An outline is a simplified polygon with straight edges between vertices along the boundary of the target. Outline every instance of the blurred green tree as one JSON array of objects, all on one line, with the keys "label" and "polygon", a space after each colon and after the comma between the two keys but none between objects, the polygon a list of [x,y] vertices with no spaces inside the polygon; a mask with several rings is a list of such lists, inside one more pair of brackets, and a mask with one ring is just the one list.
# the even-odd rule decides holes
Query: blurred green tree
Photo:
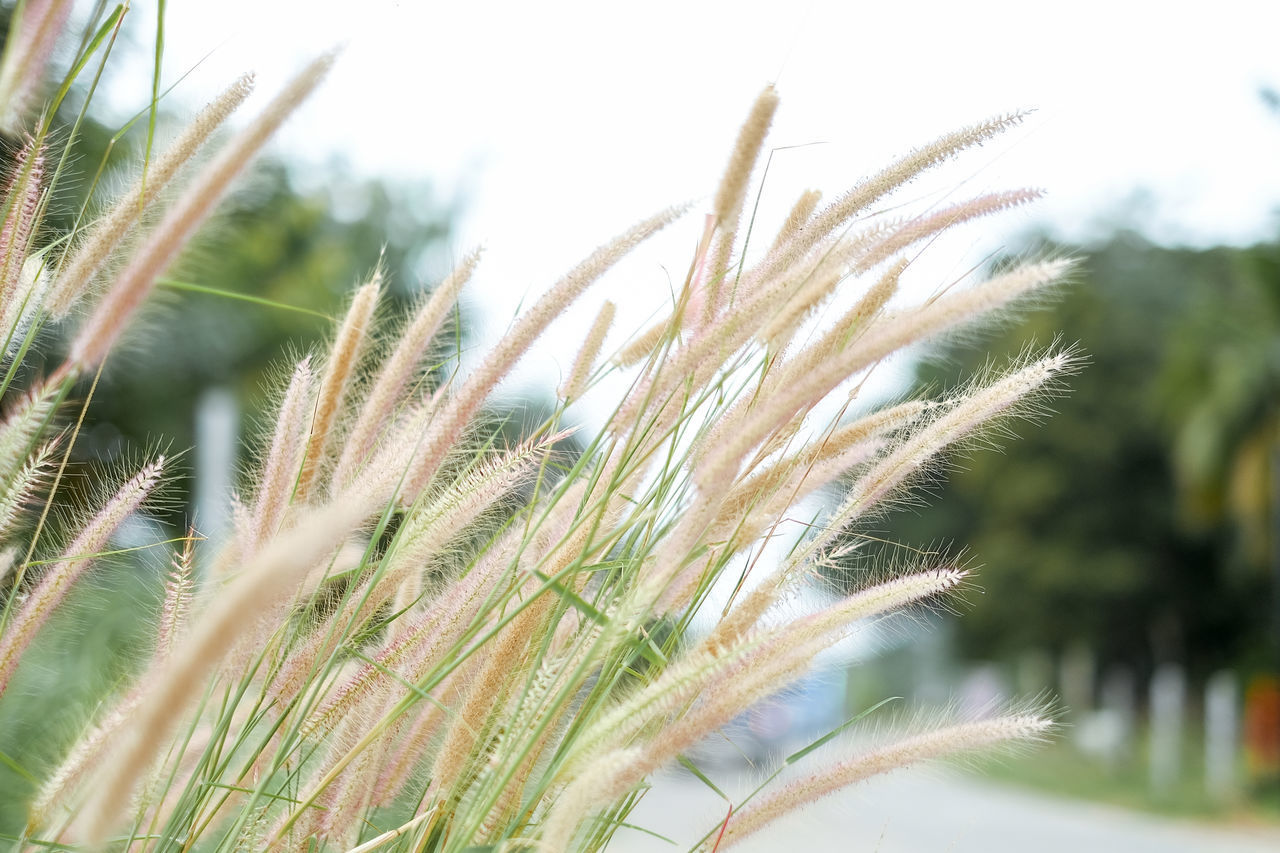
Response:
[{"label": "blurred green tree", "polygon": [[[1272,469],[1280,385],[1280,244],[1244,248],[1178,249],[1158,247],[1131,233],[1121,233],[1094,248],[1056,247],[1048,251],[1083,256],[1082,273],[1051,310],[1038,311],[993,337],[992,357],[1015,357],[1029,339],[1046,346],[1060,329],[1079,341],[1090,360],[1053,416],[999,453],[961,459],[928,507],[894,517],[890,537],[907,543],[942,537],[970,546],[984,563],[977,583],[991,595],[972,595],[972,612],[956,624],[962,652],[975,657],[1009,657],[1031,646],[1054,651],[1081,640],[1096,649],[1102,662],[1122,661],[1144,669],[1162,660],[1180,660],[1199,672],[1230,663],[1260,663],[1269,627]],[[975,366],[968,350],[957,349],[921,364],[920,380],[944,387]]]}]

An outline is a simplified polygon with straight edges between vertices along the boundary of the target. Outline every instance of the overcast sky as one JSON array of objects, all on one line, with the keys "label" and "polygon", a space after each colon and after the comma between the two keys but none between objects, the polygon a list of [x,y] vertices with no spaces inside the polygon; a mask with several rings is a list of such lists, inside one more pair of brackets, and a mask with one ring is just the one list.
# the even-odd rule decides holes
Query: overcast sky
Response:
[{"label": "overcast sky", "polygon": [[538,293],[594,246],[656,209],[687,198],[699,202],[695,213],[588,298],[551,347],[528,360],[517,381],[550,387],[566,367],[581,329],[605,295],[622,299],[624,321],[662,309],[668,275],[683,272],[739,122],[762,85],[776,82],[783,101],[770,142],[788,149],[777,153],[760,201],[763,221],[772,222],[809,186],[834,195],[883,162],[958,126],[1013,109],[1037,109],[1022,128],[909,191],[907,198],[942,198],[1031,184],[1049,193],[1037,206],[973,228],[934,249],[933,275],[957,274],[1037,226],[1077,240],[1104,233],[1107,223],[1129,220],[1164,242],[1241,242],[1275,236],[1280,198],[1280,121],[1257,94],[1264,85],[1280,88],[1280,3],[1264,0],[1207,4],[970,2],[954,3],[773,2],[415,2],[315,0],[170,0],[164,78],[168,83],[213,51],[177,92],[194,106],[246,67],[259,71],[259,102],[309,55],[342,38],[350,44],[329,85],[289,124],[278,145],[290,155],[321,163],[340,157],[357,173],[430,180],[445,196],[460,192],[467,213],[456,229],[455,255],[482,243],[488,252],[470,295],[483,341],[502,333],[520,299]]}]

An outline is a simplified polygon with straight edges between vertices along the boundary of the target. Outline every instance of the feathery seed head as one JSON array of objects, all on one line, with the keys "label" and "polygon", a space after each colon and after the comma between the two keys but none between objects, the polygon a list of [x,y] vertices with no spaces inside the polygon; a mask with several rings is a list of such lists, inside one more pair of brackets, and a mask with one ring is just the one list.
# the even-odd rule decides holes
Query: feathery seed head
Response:
[{"label": "feathery seed head", "polygon": [[779,103],[779,98],[773,86],[768,84],[758,95],[738,135],[733,152],[717,191],[713,207],[718,225],[723,228],[735,228],[737,219],[741,211],[750,177]]},{"label": "feathery seed head", "polygon": [[[729,819],[726,830],[718,840],[718,849],[726,849],[787,814],[871,776],[923,761],[1011,742],[1041,740],[1053,727],[1053,721],[1043,713],[1018,713],[944,727],[910,736],[837,763],[786,785],[747,806]],[[710,843],[701,850],[710,851]]]},{"label": "feathery seed head", "polygon": [[469,280],[479,262],[481,251],[477,249],[467,254],[440,286],[423,302],[380,369],[358,417],[344,443],[344,447],[334,472],[334,486],[346,486],[352,483],[360,467],[369,461],[380,432],[384,430],[404,403],[403,394],[433,340],[455,303],[462,288]]},{"label": "feathery seed head", "polygon": [[283,91],[203,169],[165,216],[104,295],[72,343],[71,362],[82,369],[94,368],[103,361],[159,277],[170,266],[201,224],[207,219],[237,177],[291,113],[313,92],[335,61],[336,53],[327,53],[314,60],[292,79]]},{"label": "feathery seed head", "polygon": [[[15,159],[3,199],[4,220],[0,228],[0,307],[7,319],[11,314],[15,317],[22,275],[37,225],[37,215],[42,194],[45,161],[43,145],[38,148],[34,140],[28,139]],[[12,330],[5,328],[0,334],[10,334]]]},{"label": "feathery seed head", "polygon": [[285,599],[315,565],[336,549],[368,512],[368,506],[339,503],[315,510],[292,529],[274,539],[211,604],[171,656],[148,676],[150,686],[129,725],[116,760],[102,769],[102,777],[85,809],[87,833],[90,838],[103,839],[129,812],[127,806],[138,783],[181,716],[202,691],[198,688],[236,643],[243,629]]},{"label": "feathery seed head", "polygon": [[7,135],[14,135],[25,129],[29,114],[43,84],[45,68],[53,54],[58,37],[64,29],[73,4],[71,0],[29,0],[18,7],[20,14],[15,15],[10,23],[16,35],[11,32],[11,46],[6,46],[3,65],[0,69],[0,129]]},{"label": "feathery seed head", "polygon": [[50,566],[25,601],[0,640],[0,694],[4,691],[24,652],[40,629],[65,598],[73,584],[83,575],[106,545],[111,535],[141,504],[158,482],[166,459],[160,455],[123,485],[88,522],[67,548],[60,559]]},{"label": "feathery seed head", "polygon": [[326,457],[326,449],[335,439],[334,434],[339,412],[353,378],[372,329],[374,313],[381,295],[382,273],[378,268],[368,282],[357,291],[340,327],[326,363],[317,393],[308,441],[296,486],[296,499],[302,501],[307,498],[318,478]]},{"label": "feathery seed head", "polygon": [[250,73],[241,76],[200,112],[181,134],[150,166],[134,185],[120,196],[105,214],[77,239],[75,247],[60,264],[50,294],[48,310],[56,318],[65,317],[77,301],[85,295],[92,281],[129,234],[182,169],[193,160],[215,132],[252,92],[254,75]]},{"label": "feathery seed head", "polygon": [[859,213],[924,172],[950,159],[965,149],[978,146],[1020,123],[1026,113],[1011,113],[945,135],[929,145],[920,148],[847,191],[818,213],[790,240],[769,255],[764,264],[764,271],[771,276],[789,268],[815,246],[848,223]]},{"label": "feathery seed head", "polygon": [[606,301],[597,315],[574,362],[569,374],[559,390],[559,396],[567,401],[578,398],[585,391],[591,370],[595,363],[615,316],[616,306],[612,301]]},{"label": "feathery seed head", "polygon": [[518,320],[510,331],[448,402],[419,449],[406,478],[402,498],[410,500],[417,496],[435,474],[449,447],[457,440],[489,394],[554,319],[580,297],[587,289],[628,253],[681,216],[689,208],[689,204],[668,208],[641,222],[610,242],[600,247],[565,276],[545,294]]},{"label": "feathery seed head", "polygon": [[820,191],[810,189],[804,191],[796,201],[779,231],[770,249],[770,254],[778,251],[781,247],[790,242],[809,220],[821,199],[822,195]]},{"label": "feathery seed head", "polygon": [[295,485],[303,458],[307,427],[313,408],[314,381],[309,356],[297,363],[277,415],[275,429],[259,482],[254,509],[247,519],[251,529],[240,533],[248,539],[238,543],[241,558],[250,557],[276,534],[293,499]]}]

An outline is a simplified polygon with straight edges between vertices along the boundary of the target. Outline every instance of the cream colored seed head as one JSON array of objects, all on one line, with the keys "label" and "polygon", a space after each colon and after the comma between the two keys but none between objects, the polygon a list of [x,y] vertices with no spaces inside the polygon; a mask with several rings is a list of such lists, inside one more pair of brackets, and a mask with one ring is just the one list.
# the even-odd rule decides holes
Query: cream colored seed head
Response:
[{"label": "cream colored seed head", "polygon": [[[716,839],[716,849],[727,849],[780,818],[817,800],[874,775],[950,754],[981,749],[1011,741],[1040,740],[1053,726],[1052,721],[1043,715],[1030,713],[1012,715],[946,727],[916,735],[837,763],[814,774],[791,783],[751,804],[730,818],[722,835]],[[700,849],[707,853],[713,848],[709,843]]]},{"label": "cream colored seed head", "polygon": [[300,502],[305,501],[312,491],[327,460],[326,451],[335,438],[334,434],[340,409],[349,389],[372,329],[374,313],[381,295],[382,275],[380,270],[375,270],[369,281],[357,291],[339,329],[325,366],[316,397],[316,404],[301,470],[297,479],[295,499]]},{"label": "cream colored seed head", "polygon": [[4,691],[24,652],[40,629],[66,597],[72,586],[92,564],[96,555],[104,549],[113,533],[141,504],[158,482],[165,460],[161,455],[144,467],[119,490],[91,519],[68,547],[61,558],[50,567],[29,595],[0,640],[0,694]]},{"label": "cream colored seed head", "polygon": [[73,341],[70,350],[70,362],[82,370],[95,367],[105,359],[134,313],[146,298],[158,278],[174,261],[198,228],[209,216],[236,178],[289,116],[316,88],[334,62],[336,54],[328,53],[314,60],[292,79],[281,93],[203,169],[169,211],[104,295]]},{"label": "cream colored seed head", "polygon": [[106,214],[89,228],[87,233],[77,241],[76,248],[61,262],[51,289],[48,310],[56,318],[65,317],[78,299],[84,297],[91,282],[132,229],[184,166],[189,164],[222,124],[243,102],[253,90],[253,74],[245,74],[240,77],[207,106],[161,156],[156,159],[133,186],[119,197]]},{"label": "cream colored seed head", "polygon": [[606,301],[594,321],[575,360],[568,376],[559,389],[559,394],[563,400],[572,400],[578,398],[585,390],[590,374],[614,319],[616,307],[612,301]]}]

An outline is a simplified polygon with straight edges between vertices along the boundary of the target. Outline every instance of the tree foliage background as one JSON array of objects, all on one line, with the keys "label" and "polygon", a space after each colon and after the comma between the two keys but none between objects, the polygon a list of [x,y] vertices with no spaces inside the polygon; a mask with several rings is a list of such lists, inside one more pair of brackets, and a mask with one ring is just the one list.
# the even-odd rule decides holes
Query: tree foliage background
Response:
[{"label": "tree foliage background", "polygon": [[[1054,306],[1030,314],[991,340],[993,358],[1014,357],[1030,337],[1046,345],[1060,329],[1079,341],[1090,362],[1046,421],[1005,444],[1003,454],[981,453],[961,460],[926,507],[895,516],[891,536],[899,541],[923,541],[940,536],[971,547],[984,563],[978,582],[986,594],[971,596],[972,610],[955,624],[964,654],[1008,659],[1031,647],[1056,652],[1081,641],[1093,647],[1102,663],[1121,662],[1145,670],[1162,661],[1183,661],[1199,674],[1223,665],[1264,666],[1273,630],[1274,478],[1280,403],[1280,242],[1241,248],[1165,248],[1123,231],[1097,246],[1050,246],[1047,251],[1081,257],[1082,272]],[[922,382],[946,387],[978,365],[968,348],[927,360],[918,371]]]}]

